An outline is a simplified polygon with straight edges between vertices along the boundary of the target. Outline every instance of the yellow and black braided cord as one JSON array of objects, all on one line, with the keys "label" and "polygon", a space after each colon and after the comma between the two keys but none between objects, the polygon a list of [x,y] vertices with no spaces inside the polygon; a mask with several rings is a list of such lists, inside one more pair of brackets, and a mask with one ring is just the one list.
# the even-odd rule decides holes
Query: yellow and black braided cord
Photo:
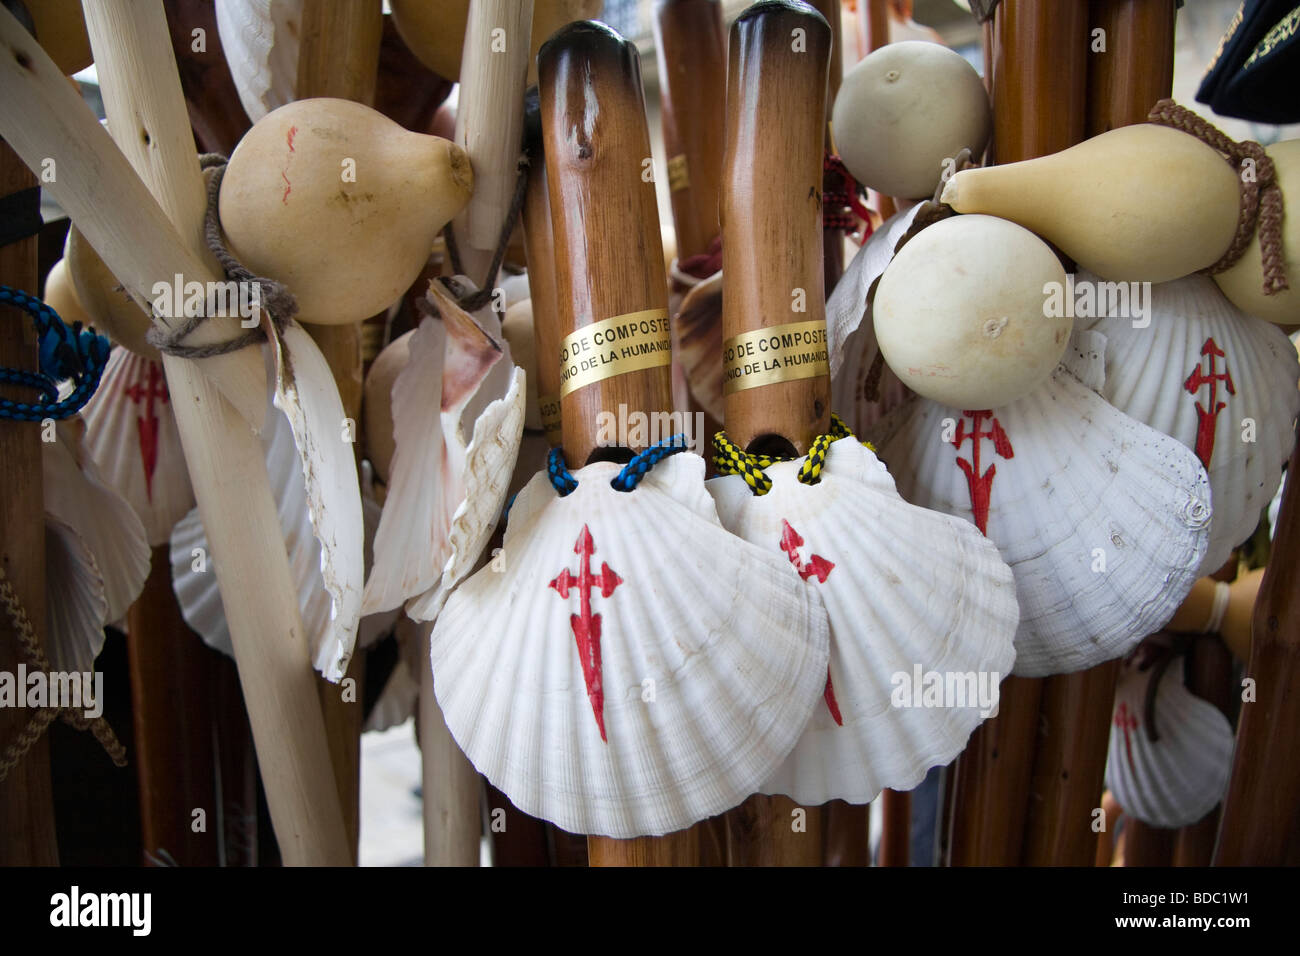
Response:
[{"label": "yellow and black braided cord", "polygon": [[[772,456],[751,454],[733,442],[724,431],[719,431],[713,438],[714,457],[712,462],[720,475],[741,475],[747,484],[756,495],[764,495],[772,488],[772,482],[764,470],[777,462],[788,459]],[[831,444],[840,439],[853,437],[853,433],[837,414],[832,413],[829,433],[817,436],[812,443],[797,476],[798,480],[805,484],[815,484],[819,481],[827,453]],[[875,448],[868,443],[863,443],[874,452]]]}]

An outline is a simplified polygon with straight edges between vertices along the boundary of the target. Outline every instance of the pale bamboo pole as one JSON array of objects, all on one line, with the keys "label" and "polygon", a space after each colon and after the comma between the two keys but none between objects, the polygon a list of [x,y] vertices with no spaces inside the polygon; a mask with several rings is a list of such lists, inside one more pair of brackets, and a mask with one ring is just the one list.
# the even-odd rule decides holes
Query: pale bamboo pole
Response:
[{"label": "pale bamboo pole", "polygon": [[463,50],[454,142],[466,150],[474,171],[475,185],[473,197],[452,223],[462,266],[475,282],[483,282],[515,192],[523,128],[523,98],[529,61],[533,0],[471,0]]},{"label": "pale bamboo pole", "polygon": [[[164,355],[164,362],[191,479],[214,553],[220,558],[217,573],[278,841],[286,864],[342,865],[353,862],[333,777],[323,721],[315,693],[314,677],[260,442],[191,362]],[[189,254],[191,270],[177,270],[197,281],[220,281],[223,277],[201,238],[206,199],[161,3],[136,0],[95,0],[86,4],[87,20],[110,124],[120,145],[180,232],[173,240]],[[171,272],[156,262],[152,272],[157,279]],[[97,249],[113,269],[106,249]]]}]

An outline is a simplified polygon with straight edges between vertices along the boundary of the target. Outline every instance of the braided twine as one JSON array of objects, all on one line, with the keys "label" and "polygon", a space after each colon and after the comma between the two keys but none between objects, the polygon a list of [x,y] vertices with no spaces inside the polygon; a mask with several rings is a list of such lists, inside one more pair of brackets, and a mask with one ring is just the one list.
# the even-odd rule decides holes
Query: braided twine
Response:
[{"label": "braided twine", "polygon": [[[791,459],[775,456],[755,454],[746,451],[729,438],[724,430],[716,433],[713,440],[714,455],[713,464],[720,475],[741,475],[755,495],[766,495],[774,484],[765,470],[775,463]],[[837,414],[832,413],[830,430],[814,439],[796,477],[801,483],[812,485],[819,482],[829,448],[832,443],[843,438],[853,438],[853,433]],[[862,443],[875,452],[871,443]]]}]

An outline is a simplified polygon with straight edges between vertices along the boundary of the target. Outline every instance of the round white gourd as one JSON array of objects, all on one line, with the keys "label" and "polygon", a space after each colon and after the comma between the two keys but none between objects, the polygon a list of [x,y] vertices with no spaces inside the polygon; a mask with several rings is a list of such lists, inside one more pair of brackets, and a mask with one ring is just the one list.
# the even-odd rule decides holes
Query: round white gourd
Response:
[{"label": "round white gourd", "polygon": [[991,117],[987,94],[978,73],[958,54],[933,42],[909,41],[889,44],[868,55],[846,75],[833,107],[832,126],[836,147],[847,168],[859,182],[887,195],[916,199],[932,197],[944,171],[944,161],[966,147],[978,158],[989,137]]},{"label": "round white gourd", "polygon": [[914,392],[957,409],[990,409],[1022,398],[1052,373],[1067,347],[1073,321],[1066,315],[1048,316],[1049,282],[1064,290],[1065,271],[1050,247],[1031,232],[1008,221],[982,215],[950,217],[921,231],[902,248],[882,275],[874,298],[873,319],[880,350],[892,371]]}]

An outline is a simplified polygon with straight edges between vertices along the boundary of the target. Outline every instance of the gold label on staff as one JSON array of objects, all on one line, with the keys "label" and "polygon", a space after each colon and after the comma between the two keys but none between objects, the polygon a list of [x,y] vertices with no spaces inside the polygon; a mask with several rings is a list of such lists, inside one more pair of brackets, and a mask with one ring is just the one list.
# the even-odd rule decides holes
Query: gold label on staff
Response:
[{"label": "gold label on staff", "polygon": [[653,309],[614,317],[582,327],[565,337],[561,346],[561,398],[580,388],[605,379],[639,370],[669,365],[671,361],[671,346],[668,315],[666,309]]},{"label": "gold label on staff", "polygon": [[829,374],[826,328],[824,321],[805,321],[749,331],[726,340],[723,345],[724,373],[724,394],[760,386]]},{"label": "gold label on staff", "polygon": [[690,188],[690,183],[687,159],[683,153],[668,159],[667,166],[670,193]]},{"label": "gold label on staff", "polygon": [[541,395],[539,399],[540,415],[545,435],[549,443],[553,446],[558,446],[562,443],[561,408],[560,397],[553,395]]}]

